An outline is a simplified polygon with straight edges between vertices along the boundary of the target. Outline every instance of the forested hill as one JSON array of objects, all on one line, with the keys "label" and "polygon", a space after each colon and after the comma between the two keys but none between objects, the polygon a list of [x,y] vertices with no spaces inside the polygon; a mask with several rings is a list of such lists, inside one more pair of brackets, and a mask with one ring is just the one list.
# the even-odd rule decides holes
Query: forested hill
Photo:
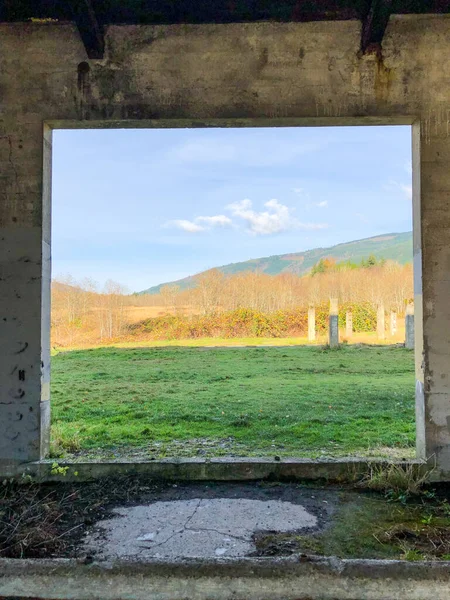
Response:
[{"label": "forested hill", "polygon": [[[320,259],[331,258],[338,262],[346,261],[359,262],[372,254],[379,259],[393,260],[403,264],[411,262],[413,257],[412,244],[412,231],[403,233],[390,233],[374,237],[349,242],[326,248],[318,248],[302,252],[265,257],[216,267],[225,274],[235,274],[247,271],[257,271],[272,275],[276,275],[285,272],[301,275],[307,274]],[[195,286],[194,277],[187,277],[176,281],[165,282],[140,292],[152,294],[159,293],[161,286],[168,284],[175,284],[184,289]]]}]

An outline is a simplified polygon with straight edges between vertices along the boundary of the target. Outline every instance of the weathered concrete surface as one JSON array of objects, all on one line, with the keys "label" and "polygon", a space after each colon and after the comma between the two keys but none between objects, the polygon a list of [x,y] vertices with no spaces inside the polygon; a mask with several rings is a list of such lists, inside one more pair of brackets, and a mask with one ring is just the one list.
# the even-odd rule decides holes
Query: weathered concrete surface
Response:
[{"label": "weathered concrete surface", "polygon": [[385,309],[383,304],[379,304],[377,308],[377,338],[381,340],[385,340]]},{"label": "weathered concrete surface", "polygon": [[87,565],[73,560],[16,560],[0,559],[0,595],[74,600],[117,600],[125,598],[137,600],[274,600],[447,600],[450,596],[450,563],[413,563],[390,561],[319,559],[304,560],[296,556],[282,559],[233,559],[162,561],[141,562],[115,561]]},{"label": "weathered concrete surface", "polygon": [[52,474],[52,461],[42,461],[24,465],[9,473],[17,477],[30,476],[39,481],[87,481],[108,476],[137,475],[164,481],[248,481],[270,480],[275,481],[314,481],[321,480],[331,483],[343,483],[354,482],[368,475],[373,468],[394,464],[417,470],[418,475],[422,476],[428,473],[430,480],[437,480],[439,473],[429,467],[425,461],[395,461],[360,459],[350,457],[345,459],[286,459],[276,460],[252,458],[225,458],[203,459],[199,458],[165,459],[158,461],[110,461],[74,462],[58,461],[59,466],[67,468],[64,474]]},{"label": "weathered concrete surface", "polygon": [[397,312],[392,310],[391,309],[390,318],[390,332],[391,336],[395,336],[397,332]]},{"label": "weathered concrete surface", "polygon": [[339,347],[339,328],[338,305],[338,299],[330,299],[329,324],[329,329],[328,333],[329,343],[330,347]]},{"label": "weathered concrete surface", "polygon": [[351,311],[347,311],[346,314],[346,337],[349,341],[352,338],[353,334],[353,315]]},{"label": "weathered concrete surface", "polygon": [[383,55],[360,55],[360,23],[355,21],[300,23],[264,23],[219,25],[115,26],[107,27],[105,59],[89,62],[75,25],[61,23],[0,24],[0,457],[4,474],[16,464],[36,460],[44,455],[48,446],[49,385],[48,314],[50,223],[49,153],[51,148],[51,131],[44,131],[43,122],[60,127],[128,126],[264,125],[413,123],[413,140],[416,387],[417,409],[417,442],[419,457],[431,459],[440,478],[450,480],[450,338],[447,334],[450,322],[450,246],[447,239],[450,226],[450,139],[449,116],[450,80],[443,65],[450,54],[450,20],[448,16],[391,16],[383,44]]},{"label": "weathered concrete surface", "polygon": [[414,325],[414,315],[413,308],[409,305],[408,305],[405,317],[405,347],[409,349],[414,349],[415,336]]},{"label": "weathered concrete surface", "polygon": [[213,558],[217,556],[244,556],[255,550],[252,540],[253,534],[260,531],[275,531],[279,532],[298,531],[307,528],[314,528],[317,524],[317,518],[300,505],[278,500],[261,500],[242,498],[196,498],[188,500],[162,501],[142,506],[118,508],[114,510],[116,517],[97,523],[95,531],[86,538],[85,545],[86,552],[106,559],[127,557],[150,558],[167,558],[194,557]]},{"label": "weathered concrete surface", "polygon": [[308,341],[313,342],[316,340],[316,321],[315,308],[313,307],[309,307],[308,312]]}]

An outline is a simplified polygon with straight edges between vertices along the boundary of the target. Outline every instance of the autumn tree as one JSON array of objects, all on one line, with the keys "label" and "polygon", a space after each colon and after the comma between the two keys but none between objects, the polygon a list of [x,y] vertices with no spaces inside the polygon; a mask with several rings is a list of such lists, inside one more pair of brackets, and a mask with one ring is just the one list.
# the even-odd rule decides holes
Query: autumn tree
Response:
[{"label": "autumn tree", "polygon": [[217,269],[211,269],[195,277],[195,280],[197,285],[196,290],[200,306],[203,314],[215,314],[219,309],[224,292],[224,276],[222,272]]}]

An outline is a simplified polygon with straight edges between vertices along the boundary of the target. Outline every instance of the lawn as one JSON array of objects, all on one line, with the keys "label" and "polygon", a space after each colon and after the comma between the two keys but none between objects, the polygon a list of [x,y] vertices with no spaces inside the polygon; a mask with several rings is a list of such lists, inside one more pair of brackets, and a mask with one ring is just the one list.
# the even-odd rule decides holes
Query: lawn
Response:
[{"label": "lawn", "polygon": [[412,456],[415,439],[414,410],[414,369],[413,352],[400,347],[344,346],[338,349],[298,346],[273,348],[187,348],[183,347],[135,348],[100,348],[60,353],[52,358],[52,452],[55,457],[69,453],[102,458],[158,458],[172,456],[341,456],[345,455]]}]

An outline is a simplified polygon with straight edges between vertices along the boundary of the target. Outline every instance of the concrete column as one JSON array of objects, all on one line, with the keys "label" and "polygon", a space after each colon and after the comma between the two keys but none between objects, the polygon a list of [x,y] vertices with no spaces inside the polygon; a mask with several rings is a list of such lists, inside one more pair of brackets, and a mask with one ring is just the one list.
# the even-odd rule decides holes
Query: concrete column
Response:
[{"label": "concrete column", "polygon": [[310,306],[308,310],[308,341],[312,342],[316,340],[315,316],[315,308],[314,306]]},{"label": "concrete column", "polygon": [[397,331],[397,312],[392,310],[390,314],[390,333],[393,338],[396,335]]},{"label": "concrete column", "polygon": [[[49,442],[49,378],[50,356],[49,330],[50,318],[50,217],[49,212],[51,141],[50,131],[46,136],[46,150],[43,156],[44,144],[42,122],[28,123],[22,127],[11,119],[7,124],[8,135],[0,136],[0,255],[0,467],[2,475],[11,472],[18,463],[36,460],[47,455]],[[47,177],[43,180],[43,164]]]},{"label": "concrete column", "polygon": [[339,346],[339,335],[338,312],[338,299],[332,298],[330,301],[329,326],[329,343],[330,347],[335,347]]},{"label": "concrete column", "polygon": [[377,308],[377,336],[379,340],[384,340],[385,338],[385,313],[384,306],[383,304],[379,304]]},{"label": "concrete column", "polygon": [[409,349],[414,349],[415,345],[414,316],[414,308],[412,304],[408,304],[406,308],[405,321],[405,347]]},{"label": "concrete column", "polygon": [[351,311],[347,311],[346,314],[346,338],[349,339],[352,337],[353,331],[353,316]]}]

